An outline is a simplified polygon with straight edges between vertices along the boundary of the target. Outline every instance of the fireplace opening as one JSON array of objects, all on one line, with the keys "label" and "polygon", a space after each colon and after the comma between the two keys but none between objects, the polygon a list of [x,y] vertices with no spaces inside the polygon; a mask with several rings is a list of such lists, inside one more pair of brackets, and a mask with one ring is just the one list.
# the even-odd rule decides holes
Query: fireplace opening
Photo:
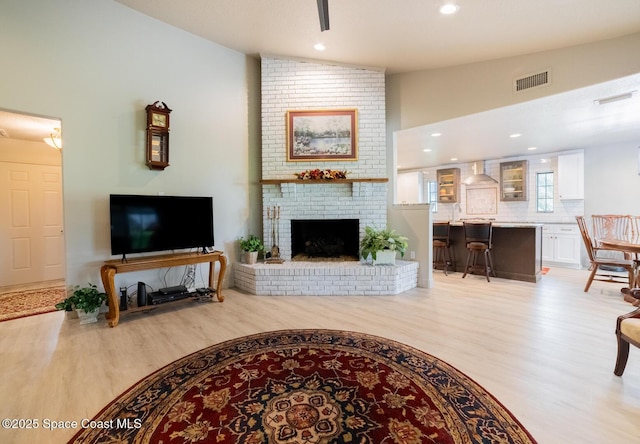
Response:
[{"label": "fireplace opening", "polygon": [[322,219],[320,220],[291,220],[291,230],[292,260],[359,260],[359,219]]}]

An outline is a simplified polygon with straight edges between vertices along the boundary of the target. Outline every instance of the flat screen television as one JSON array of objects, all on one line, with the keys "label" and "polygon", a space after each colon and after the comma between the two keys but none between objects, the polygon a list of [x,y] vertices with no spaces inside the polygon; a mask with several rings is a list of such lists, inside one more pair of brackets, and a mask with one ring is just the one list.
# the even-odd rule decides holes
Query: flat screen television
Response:
[{"label": "flat screen television", "polygon": [[162,251],[193,248],[206,248],[214,245],[213,221],[213,203],[211,197],[177,196],[131,195],[111,194],[110,199],[110,215],[111,249],[112,255]]}]

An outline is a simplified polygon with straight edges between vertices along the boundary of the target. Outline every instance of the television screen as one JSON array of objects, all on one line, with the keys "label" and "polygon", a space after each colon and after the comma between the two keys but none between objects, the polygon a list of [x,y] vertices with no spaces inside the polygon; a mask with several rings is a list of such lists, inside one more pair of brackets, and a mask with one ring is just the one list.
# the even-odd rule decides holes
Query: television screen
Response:
[{"label": "television screen", "polygon": [[208,247],[214,245],[213,224],[213,206],[211,197],[156,196],[134,195],[110,195],[111,251],[112,255],[121,254],[162,251],[179,249]]}]

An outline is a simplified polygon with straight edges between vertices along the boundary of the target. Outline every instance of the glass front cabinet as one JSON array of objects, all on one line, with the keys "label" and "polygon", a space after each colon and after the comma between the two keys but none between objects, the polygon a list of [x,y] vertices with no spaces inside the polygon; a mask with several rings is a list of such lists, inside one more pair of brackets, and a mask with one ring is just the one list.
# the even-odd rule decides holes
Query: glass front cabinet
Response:
[{"label": "glass front cabinet", "polygon": [[526,160],[499,163],[500,165],[500,201],[527,201],[527,174],[528,164]]},{"label": "glass front cabinet", "polygon": [[458,195],[460,171],[460,168],[450,168],[448,169],[443,169],[437,170],[438,196],[438,203],[453,203],[458,202]]}]

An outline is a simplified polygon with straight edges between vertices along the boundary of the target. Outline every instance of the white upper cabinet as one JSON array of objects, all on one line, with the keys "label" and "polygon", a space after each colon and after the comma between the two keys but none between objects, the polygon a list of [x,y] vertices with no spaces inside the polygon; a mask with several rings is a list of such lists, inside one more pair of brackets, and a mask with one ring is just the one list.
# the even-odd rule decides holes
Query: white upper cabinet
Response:
[{"label": "white upper cabinet", "polygon": [[584,199],[584,152],[564,154],[558,156],[558,182],[559,198],[562,200],[577,199]]}]

